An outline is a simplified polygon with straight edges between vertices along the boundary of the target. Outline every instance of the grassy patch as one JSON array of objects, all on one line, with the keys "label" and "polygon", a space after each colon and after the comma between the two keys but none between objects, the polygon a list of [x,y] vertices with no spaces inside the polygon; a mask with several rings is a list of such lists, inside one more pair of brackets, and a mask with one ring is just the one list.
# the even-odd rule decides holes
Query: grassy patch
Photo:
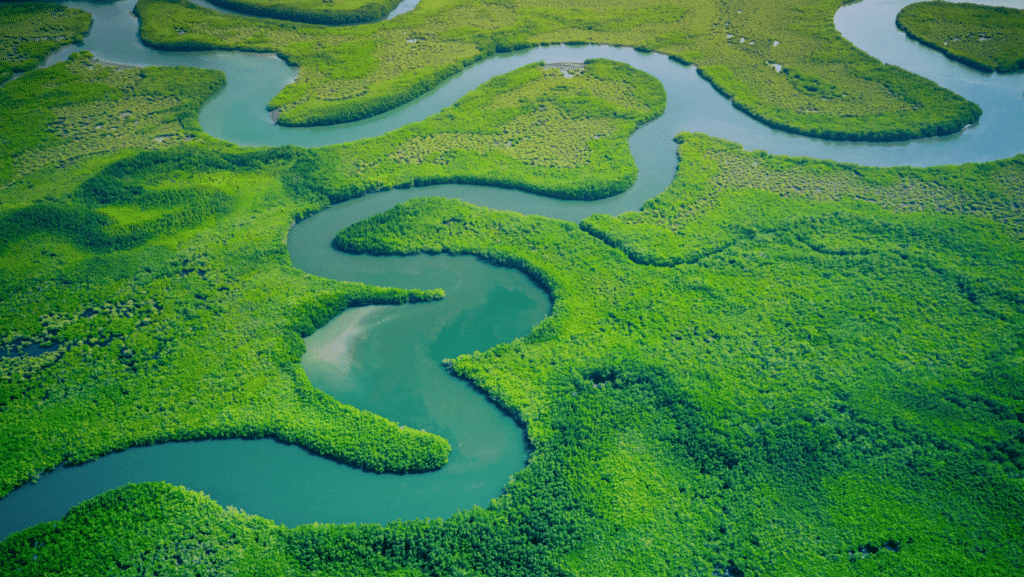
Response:
[{"label": "grassy patch", "polygon": [[[156,149],[191,140],[201,134],[197,113],[199,106],[224,86],[224,74],[215,71],[178,68],[123,68],[95,62],[87,52],[72,54],[70,60],[32,73],[0,89],[0,183],[13,184],[15,179],[46,168],[57,169],[72,166],[92,156],[124,149]],[[20,204],[37,196],[0,190],[0,202],[7,206]]]},{"label": "grassy patch", "polygon": [[2,3],[0,7],[0,85],[16,73],[25,72],[40,65],[50,53],[65,45],[81,42],[91,25],[91,15],[84,11],[53,4],[31,3]]},{"label": "grassy patch", "polygon": [[696,261],[729,245],[732,237],[716,227],[687,230],[688,220],[715,209],[719,194],[732,190],[755,189],[768,191],[783,198],[836,201],[854,198],[899,213],[929,212],[979,217],[1005,224],[1008,233],[1018,238],[1024,237],[1024,222],[1020,213],[1024,198],[1024,156],[986,163],[957,166],[873,168],[822,160],[776,156],[759,151],[747,152],[737,144],[698,134],[680,134],[681,171],[688,175],[687,186],[677,186],[648,202],[642,212],[618,217],[594,216],[583,223],[586,229],[616,245],[637,261],[649,264],[673,264]]},{"label": "grassy patch", "polygon": [[219,0],[212,0],[212,4],[247,14],[278,19],[328,25],[349,25],[382,20],[397,7],[401,0]]},{"label": "grassy patch", "polygon": [[912,4],[902,9],[897,17],[896,25],[910,37],[941,52],[952,59],[982,71],[1007,73],[1024,70],[1024,11],[1018,9],[936,1]]},{"label": "grassy patch", "polygon": [[636,169],[628,148],[628,138],[639,125],[654,118],[664,110],[665,92],[657,80],[626,65],[610,61],[587,61],[584,71],[567,79],[559,70],[545,69],[538,63],[495,78],[438,115],[380,137],[310,152],[305,169],[297,171],[296,187],[338,202],[369,192],[390,188],[453,182],[499,186],[568,199],[598,199],[625,191],[636,179]]}]

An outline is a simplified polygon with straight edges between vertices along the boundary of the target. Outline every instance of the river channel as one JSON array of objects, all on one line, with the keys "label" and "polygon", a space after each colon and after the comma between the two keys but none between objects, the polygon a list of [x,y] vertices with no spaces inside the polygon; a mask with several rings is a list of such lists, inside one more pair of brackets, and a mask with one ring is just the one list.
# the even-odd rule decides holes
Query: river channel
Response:
[{"label": "river channel", "polygon": [[[615,214],[636,209],[669,185],[676,167],[674,135],[682,131],[701,132],[740,143],[747,149],[879,166],[956,164],[1000,159],[1024,152],[1024,74],[999,76],[976,72],[906,38],[894,25],[896,12],[911,1],[868,0],[839,9],[834,22],[844,37],[877,58],[926,77],[982,106],[982,122],[952,136],[897,143],[828,142],[772,130],[740,113],[689,68],[660,55],[606,46],[551,46],[494,56],[474,65],[408,105],[364,121],[328,127],[285,128],[274,125],[264,105],[297,74],[275,55],[228,52],[162,52],[145,47],[138,41],[138,22],[131,12],[136,0],[63,3],[93,13],[93,27],[82,46],[67,47],[49,57],[48,65],[84,48],[105,61],[134,65],[182,65],[223,70],[228,86],[202,109],[199,122],[210,135],[245,146],[294,144],[311,148],[376,136],[439,112],[487,80],[535,61],[580,61],[592,57],[623,61],[660,79],[669,95],[665,113],[630,137],[630,148],[639,170],[638,182],[624,194],[596,202],[560,201],[514,191],[478,186],[446,185],[382,192],[336,205],[301,222],[288,235],[292,264],[310,274],[377,285],[446,290],[444,301],[397,307],[367,307],[348,310],[306,340],[307,352],[301,363],[314,384],[343,402],[446,437],[453,446],[450,463],[440,471],[413,475],[379,475],[356,470],[267,439],[170,443],[118,452],[82,466],[62,467],[0,500],[0,538],[38,523],[61,518],[72,505],[129,482],[164,481],[203,491],[223,505],[232,505],[290,526],[312,522],[386,522],[397,519],[440,517],[498,498],[511,475],[523,468],[528,454],[522,430],[481,394],[444,372],[439,360],[525,336],[551,309],[547,295],[516,271],[491,267],[469,257],[426,256],[387,258],[346,255],[330,249],[330,241],[339,230],[415,196],[456,197],[477,205],[579,221],[594,213]],[[415,6],[416,0],[406,0],[389,17],[396,17]],[[1024,8],[1024,1],[982,3]]]}]

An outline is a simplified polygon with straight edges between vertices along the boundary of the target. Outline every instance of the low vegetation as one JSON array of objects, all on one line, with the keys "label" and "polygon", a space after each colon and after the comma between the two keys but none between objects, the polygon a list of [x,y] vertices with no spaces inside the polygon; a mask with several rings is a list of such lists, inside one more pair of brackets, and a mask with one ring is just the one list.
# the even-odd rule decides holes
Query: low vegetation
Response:
[{"label": "low vegetation", "polygon": [[685,230],[686,219],[710,210],[719,194],[732,190],[757,189],[770,191],[784,198],[800,198],[818,201],[861,200],[897,213],[932,212],[953,215],[970,215],[1005,224],[1008,234],[1024,239],[1024,216],[1020,213],[1024,202],[1024,155],[994,162],[956,166],[875,168],[815,159],[775,156],[759,151],[745,151],[737,144],[697,134],[679,135],[683,171],[699,174],[699,184],[705,194],[695,199],[679,196],[682,186],[666,192],[648,202],[642,212],[618,217],[595,216],[582,223],[585,229],[615,245],[636,261],[644,264],[671,265],[694,261],[728,245],[728,235],[721,236],[717,229],[708,229],[698,237]]},{"label": "low vegetation", "polygon": [[1024,70],[1024,10],[1005,7],[984,6],[965,3],[953,3],[941,1],[914,3],[902,9],[897,17],[897,26],[911,38],[939,51],[952,59],[984,72],[1010,73]]},{"label": "low vegetation", "polygon": [[[105,65],[92,59],[88,51],[72,54],[68,61],[32,73],[0,88],[0,136],[0,183],[7,184],[17,178],[44,168],[55,169],[65,168],[97,155],[124,149],[157,149],[192,140],[201,133],[196,110],[225,84],[224,74],[216,71],[178,68],[136,68]],[[35,194],[14,196],[0,191],[0,200],[7,206],[36,198]]]},{"label": "low vegetation", "polygon": [[25,72],[40,65],[50,53],[65,45],[81,42],[91,26],[91,15],[84,11],[54,4],[34,3],[0,3],[0,79],[1,85],[17,73]]},{"label": "low vegetation", "polygon": [[590,60],[582,72],[566,78],[558,69],[546,69],[539,63],[494,78],[438,115],[376,138],[311,152],[293,185],[314,195],[327,195],[331,202],[339,202],[365,193],[395,187],[449,183],[479,184],[513,188],[566,199],[597,199],[623,192],[633,183],[638,173],[628,147],[628,137],[642,124],[662,114],[665,104],[665,91],[655,78],[616,61]]},{"label": "low vegetation", "polygon": [[386,18],[389,13],[397,7],[401,0],[225,0],[210,0],[211,4],[250,15],[294,21],[328,25],[348,25],[378,21]]},{"label": "low vegetation", "polygon": [[215,48],[275,52],[300,69],[299,77],[268,104],[268,109],[281,111],[278,122],[284,125],[324,125],[366,118],[409,102],[477,60],[502,52],[555,43],[604,43],[666,53],[679,62],[697,64],[700,73],[744,112],[773,127],[805,135],[833,139],[889,141],[954,133],[979,119],[981,109],[931,81],[878,61],[850,45],[835,29],[832,19],[842,0],[789,0],[767,4],[750,0],[695,3],[678,0],[643,0],[628,7],[606,0],[560,3],[543,0],[476,2],[468,0],[425,0],[403,18],[355,27],[339,28],[262,20],[214,13],[182,0],[141,0],[137,5],[143,42],[155,47],[180,50]]}]

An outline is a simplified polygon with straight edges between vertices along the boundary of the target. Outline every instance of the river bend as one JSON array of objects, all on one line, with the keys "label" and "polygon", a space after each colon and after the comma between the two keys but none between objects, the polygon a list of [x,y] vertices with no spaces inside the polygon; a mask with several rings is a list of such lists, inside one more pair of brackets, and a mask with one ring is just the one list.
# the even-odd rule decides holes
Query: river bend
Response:
[{"label": "river bend", "polygon": [[[594,202],[560,201],[514,191],[477,186],[444,185],[378,193],[336,205],[299,223],[288,236],[292,264],[310,274],[378,285],[447,290],[444,301],[397,307],[367,307],[348,310],[308,339],[303,366],[313,383],[343,402],[446,437],[454,445],[450,463],[440,471],[414,475],[378,475],[356,470],[270,440],[200,441],[133,448],[78,467],[62,467],[0,500],[0,538],[38,523],[61,518],[72,505],[125,483],[162,480],[206,492],[224,505],[233,505],[290,526],[310,522],[374,522],[448,515],[499,496],[509,477],[523,467],[527,454],[522,431],[481,394],[444,372],[439,359],[486,348],[525,335],[550,311],[549,297],[517,271],[492,267],[468,257],[428,256],[385,258],[340,254],[329,243],[340,229],[418,195],[458,198],[477,205],[579,221],[594,213],[615,214],[636,209],[669,185],[676,167],[674,135],[684,131],[705,133],[770,153],[813,157],[875,166],[956,164],[1000,159],[1024,152],[1024,75],[995,76],[972,70],[906,38],[894,25],[896,12],[912,0],[869,0],[840,8],[835,17],[836,28],[850,41],[873,56],[926,77],[982,106],[981,122],[955,135],[897,143],[832,142],[794,135],[765,127],[736,110],[695,73],[661,55],[605,46],[550,46],[491,57],[470,67],[412,103],[373,118],[349,124],[314,128],[283,128],[272,123],[264,105],[297,74],[275,55],[217,51],[163,52],[144,47],[138,40],[138,21],[131,12],[136,0],[115,3],[63,2],[93,14],[93,27],[82,46],[65,47],[47,59],[49,65],[82,48],[109,62],[137,65],[182,65],[223,70],[228,86],[202,109],[199,122],[210,135],[245,146],[290,144],[315,147],[378,136],[439,112],[487,80],[535,61],[581,61],[590,57],[623,61],[660,79],[669,95],[665,113],[630,137],[630,148],[640,172],[636,184],[621,196]],[[414,8],[417,0],[405,0],[388,18]],[[1024,8],[1024,0],[982,3]]]}]

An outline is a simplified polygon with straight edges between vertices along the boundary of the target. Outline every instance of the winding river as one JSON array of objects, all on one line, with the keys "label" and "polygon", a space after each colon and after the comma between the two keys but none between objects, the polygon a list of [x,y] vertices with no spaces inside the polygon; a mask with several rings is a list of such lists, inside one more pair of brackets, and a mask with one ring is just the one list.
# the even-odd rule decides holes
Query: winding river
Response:
[{"label": "winding river", "polygon": [[[690,68],[672,62],[665,56],[606,46],[553,46],[494,56],[472,66],[414,102],[366,121],[320,128],[282,128],[272,123],[264,106],[297,72],[274,55],[228,52],[159,52],[138,42],[138,22],[131,13],[135,0],[111,3],[64,2],[93,14],[93,27],[83,46],[66,47],[49,57],[48,65],[84,48],[106,61],[136,65],[182,65],[223,70],[228,86],[201,110],[200,123],[210,135],[242,145],[320,146],[376,136],[435,114],[490,78],[531,62],[606,58],[623,61],[660,79],[669,95],[665,114],[630,137],[630,147],[639,169],[638,181],[625,194],[595,202],[560,201],[508,190],[476,186],[446,185],[382,192],[336,205],[296,225],[287,240],[293,265],[313,275],[385,286],[446,289],[444,301],[397,307],[367,307],[348,310],[306,340],[307,352],[301,363],[314,384],[346,403],[446,437],[453,445],[450,463],[440,471],[414,475],[379,475],[356,470],[270,440],[200,441],[133,448],[78,467],[62,467],[0,500],[0,538],[43,521],[60,519],[72,505],[125,483],[163,480],[207,493],[224,505],[233,505],[290,526],[312,522],[386,522],[397,519],[443,517],[498,497],[509,477],[522,468],[528,455],[522,430],[478,392],[444,372],[438,360],[489,347],[527,334],[551,309],[547,295],[516,271],[491,267],[469,257],[426,256],[387,258],[346,255],[332,250],[329,243],[338,230],[415,196],[445,196],[483,206],[576,221],[595,213],[615,214],[636,209],[668,186],[676,169],[674,135],[683,131],[702,132],[737,142],[749,149],[880,166],[953,164],[1001,159],[1024,152],[1024,75],[995,76],[977,72],[909,40],[892,25],[877,27],[878,21],[893,22],[899,9],[915,0],[868,0],[838,10],[835,25],[848,40],[879,59],[925,76],[979,104],[985,112],[980,123],[952,136],[889,144],[821,141],[769,129],[737,111]],[[388,18],[413,9],[417,0],[405,0]],[[1024,8],[1024,0],[983,3]]]}]

